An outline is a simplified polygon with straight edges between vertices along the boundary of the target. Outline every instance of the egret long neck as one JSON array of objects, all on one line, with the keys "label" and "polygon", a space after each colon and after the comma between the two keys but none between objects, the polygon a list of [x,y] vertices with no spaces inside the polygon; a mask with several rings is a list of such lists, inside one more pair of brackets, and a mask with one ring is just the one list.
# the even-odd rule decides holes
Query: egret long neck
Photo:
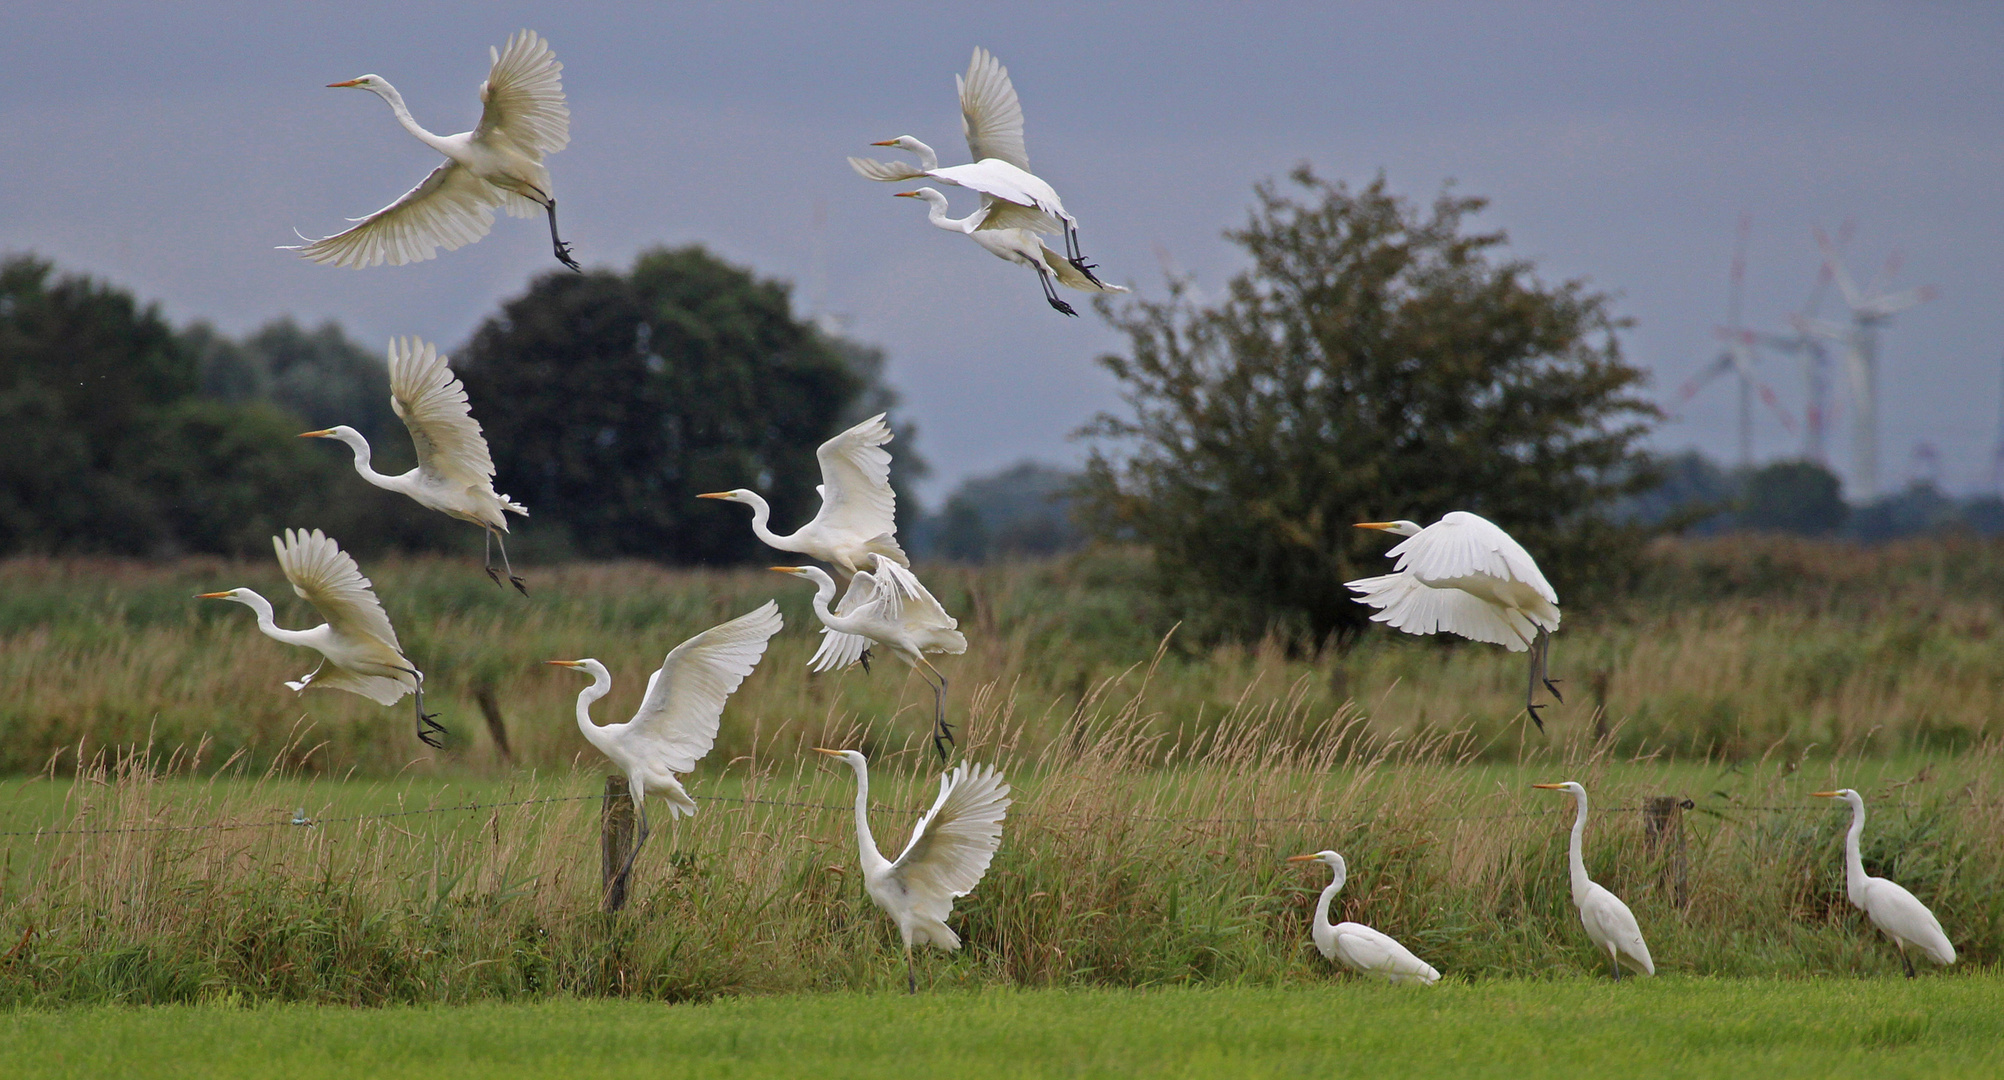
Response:
[{"label": "egret long neck", "polygon": [[850,624],[850,617],[836,615],[829,606],[835,595],[835,584],[832,578],[822,574],[816,582],[817,589],[812,601],[813,610],[824,626],[841,631]]},{"label": "egret long neck", "polygon": [[274,609],[270,602],[258,593],[245,591],[249,594],[240,601],[253,610],[256,616],[257,625],[261,632],[276,640],[290,644],[311,644],[307,639],[311,631],[299,631],[282,628],[276,625]]},{"label": "egret long neck", "polygon": [[576,718],[579,729],[586,739],[603,752],[606,750],[606,733],[590,719],[590,705],[609,692],[612,682],[609,672],[600,670],[593,672],[593,683],[579,693],[576,703]]},{"label": "egret long neck", "polygon": [[1577,806],[1576,819],[1571,830],[1569,858],[1572,895],[1576,906],[1584,900],[1590,883],[1584,864],[1582,851],[1583,831],[1588,812],[1588,801],[1584,793],[1575,794]]},{"label": "egret long neck", "polygon": [[1318,947],[1326,951],[1328,947],[1325,940],[1333,936],[1334,929],[1329,919],[1329,913],[1333,900],[1344,883],[1339,878],[1325,888],[1320,895],[1314,913],[1311,929],[1311,934]]},{"label": "egret long neck", "polygon": [[1863,894],[1868,878],[1863,866],[1860,850],[1860,841],[1865,814],[1862,798],[1852,802],[1852,821],[1846,835],[1845,846],[1847,893],[1854,904],[1862,906]]},{"label": "egret long neck", "polygon": [[855,824],[859,849],[859,860],[866,874],[874,872],[888,865],[876,844],[869,824],[867,811],[869,782],[866,763],[854,766],[857,784],[856,796],[854,808]]},{"label": "egret long neck", "polygon": [[385,81],[382,88],[376,92],[389,104],[398,123],[416,138],[442,153],[450,155],[451,147],[447,141],[424,128],[414,120],[399,92]]},{"label": "egret long neck", "polygon": [[948,215],[946,202],[943,198],[938,200],[929,200],[928,221],[936,227],[949,231],[968,233],[972,231],[971,226],[977,215],[971,214],[962,218],[953,218]]},{"label": "egret long neck", "polygon": [[919,157],[919,165],[922,170],[929,172],[935,170],[939,167],[939,162],[935,151],[927,144],[914,138],[910,139],[912,152]]},{"label": "egret long neck", "polygon": [[355,469],[361,477],[373,485],[387,490],[402,491],[404,486],[401,482],[402,478],[379,473],[372,468],[372,450],[366,439],[357,432],[341,431],[332,436],[348,446],[353,453]]},{"label": "egret long neck", "polygon": [[792,542],[792,536],[781,536],[774,533],[769,529],[770,507],[766,500],[752,492],[745,499],[753,509],[752,529],[756,537],[769,546],[780,550],[799,551],[800,547]]}]

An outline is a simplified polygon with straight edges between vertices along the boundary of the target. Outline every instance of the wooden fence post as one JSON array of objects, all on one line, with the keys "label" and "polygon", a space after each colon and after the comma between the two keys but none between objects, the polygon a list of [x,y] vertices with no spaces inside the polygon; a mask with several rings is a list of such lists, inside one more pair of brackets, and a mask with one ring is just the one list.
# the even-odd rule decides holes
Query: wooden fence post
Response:
[{"label": "wooden fence post", "polygon": [[1644,805],[1645,841],[1650,854],[1661,859],[1658,888],[1669,893],[1678,909],[1688,905],[1688,871],[1686,842],[1683,826],[1683,811],[1695,805],[1691,800],[1674,796],[1652,796],[1647,798]]},{"label": "wooden fence post", "polygon": [[636,817],[625,775],[614,774],[606,776],[601,815],[601,855],[603,906],[604,912],[615,912],[623,908],[627,900],[626,883],[618,878],[633,847],[636,830]]}]

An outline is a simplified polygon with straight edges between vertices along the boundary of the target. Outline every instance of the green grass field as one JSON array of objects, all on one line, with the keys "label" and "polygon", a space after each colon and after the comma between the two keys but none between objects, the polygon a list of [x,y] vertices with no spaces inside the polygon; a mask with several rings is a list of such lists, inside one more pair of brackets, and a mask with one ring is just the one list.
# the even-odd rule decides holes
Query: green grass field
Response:
[{"label": "green grass field", "polygon": [[1149,991],[1069,990],[755,996],[695,1005],[563,1000],[538,1004],[361,1010],[310,1006],[116,1008],[0,1013],[0,1056],[10,1077],[415,1078],[492,1080],[622,1075],[697,1077],[1286,1077],[1375,1075],[1409,1077],[1580,1077],[1783,1078],[1994,1077],[2004,1070],[2004,978],[1964,975],[1916,979],[1705,979],[1508,981],[1395,989],[1345,978],[1289,989],[1227,987]]}]

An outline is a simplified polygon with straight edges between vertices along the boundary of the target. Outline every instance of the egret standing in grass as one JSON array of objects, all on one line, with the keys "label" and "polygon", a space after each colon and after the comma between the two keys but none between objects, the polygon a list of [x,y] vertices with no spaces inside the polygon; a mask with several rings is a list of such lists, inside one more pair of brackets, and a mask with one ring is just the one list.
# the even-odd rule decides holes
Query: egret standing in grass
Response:
[{"label": "egret standing in grass", "polygon": [[1437,970],[1417,957],[1396,940],[1366,925],[1347,921],[1332,925],[1328,919],[1333,899],[1346,882],[1347,868],[1343,857],[1331,849],[1320,852],[1289,857],[1288,862],[1320,861],[1333,870],[1333,880],[1321,893],[1314,912],[1311,930],[1313,941],[1323,956],[1363,975],[1395,983],[1433,984],[1441,978]]},{"label": "egret standing in grass", "polygon": [[1860,852],[1860,839],[1865,818],[1864,802],[1857,790],[1847,789],[1811,793],[1816,797],[1841,799],[1852,807],[1852,819],[1845,841],[1847,895],[1851,903],[1863,911],[1871,922],[1896,945],[1908,978],[1916,974],[1909,952],[1910,947],[1940,966],[1955,963],[1956,951],[1932,911],[1902,886],[1888,879],[1866,875]]},{"label": "egret standing in grass", "polygon": [[696,813],[697,807],[675,775],[690,772],[714,744],[725,703],[763,656],[770,638],[784,625],[775,602],[769,601],[751,613],[696,634],[673,649],[649,679],[640,705],[630,722],[599,726],[590,719],[590,705],[612,689],[610,671],[596,659],[546,661],[590,674],[594,682],[578,694],[575,719],[583,736],[626,774],[639,825],[637,838],[616,879],[615,888],[623,892],[638,852],[650,833],[644,798],[651,792],[661,796],[671,820]]},{"label": "egret standing in grass", "polygon": [[347,444],[353,452],[356,472],[374,486],[406,495],[423,506],[482,527],[487,536],[486,573],[499,585],[499,577],[491,563],[494,545],[498,540],[509,581],[526,596],[524,581],[513,573],[504,544],[508,526],[504,511],[527,517],[527,508],[492,487],[495,468],[479,423],[472,418],[467,392],[449,367],[448,358],[422,340],[399,338],[390,344],[388,359],[392,407],[412,435],[418,467],[396,476],[382,475],[371,468],[371,447],[357,430],[345,425],[301,434],[301,438],[330,438]]},{"label": "egret standing in grass", "polygon": [[407,694],[414,694],[418,738],[429,747],[443,747],[436,737],[446,731],[423,707],[423,674],[404,656],[396,634],[369,581],[336,542],[319,531],[288,530],[272,540],[281,568],[297,595],[308,602],[326,622],[309,630],[288,630],[275,625],[273,605],[257,592],[244,588],[201,594],[196,598],[230,600],[253,609],[260,631],[277,641],[312,648],[322,654],[322,663],[301,679],[284,684],[298,693],[312,686],[347,691],[390,706]]},{"label": "egret standing in grass", "polygon": [[805,577],[817,585],[812,607],[823,625],[823,642],[808,664],[816,672],[840,670],[861,662],[867,667],[871,643],[880,644],[918,670],[936,693],[936,724],[933,742],[943,762],[946,758],[946,746],[955,743],[952,729],[944,719],[945,676],[924,657],[926,653],[964,654],[967,644],[954,619],[908,569],[877,554],[874,570],[855,573],[838,609],[829,609],[837,588],[832,577],[817,567],[770,567],[775,571]]},{"label": "egret standing in grass", "polygon": [[995,767],[962,763],[941,777],[940,793],[895,861],[885,860],[874,841],[868,819],[868,765],[861,752],[815,748],[817,752],[844,760],[856,776],[855,826],[865,890],[875,905],[897,923],[906,961],[909,993],[917,992],[911,957],[914,945],[929,945],[947,952],[958,950],[960,938],[946,923],[954,900],[971,892],[984,875],[1000,843],[1010,790]]},{"label": "egret standing in grass", "polygon": [[1653,962],[1636,920],[1625,903],[1608,890],[1590,880],[1584,866],[1582,851],[1583,831],[1588,812],[1588,799],[1582,784],[1569,781],[1555,784],[1533,784],[1533,788],[1568,791],[1576,800],[1577,812],[1571,833],[1569,855],[1572,900],[1579,912],[1583,926],[1598,950],[1609,955],[1614,979],[1619,981],[1623,967],[1637,973],[1654,976]]},{"label": "egret standing in grass", "polygon": [[483,238],[491,229],[496,205],[517,218],[546,212],[556,258],[572,270],[581,269],[557,231],[555,189],[543,159],[568,145],[568,112],[560,76],[561,67],[546,41],[527,29],[511,37],[504,50],[490,49],[491,70],[478,89],[483,112],[475,130],[443,137],[417,124],[396,88],[375,73],[328,86],[368,90],[385,100],[403,129],[447,158],[415,188],[343,232],[291,248],[313,262],[363,269],[383,263],[398,265],[432,259],[440,246],[452,251]]},{"label": "egret standing in grass", "polygon": [[1557,700],[1564,701],[1549,674],[1550,633],[1561,625],[1556,594],[1528,552],[1502,529],[1474,513],[1455,511],[1424,528],[1409,520],[1359,523],[1356,527],[1384,531],[1407,538],[1387,553],[1398,560],[1393,574],[1350,581],[1345,586],[1359,594],[1358,602],[1380,609],[1371,619],[1420,636],[1444,631],[1530,653],[1525,708],[1542,732],[1535,692],[1541,681]]},{"label": "egret standing in grass", "polygon": [[812,520],[788,536],[775,534],[769,530],[770,507],[760,495],[747,489],[705,493],[696,497],[741,503],[753,507],[752,530],[759,539],[775,549],[802,554],[838,567],[845,575],[870,566],[872,555],[881,555],[902,566],[910,565],[895,536],[896,495],[889,482],[891,455],[882,447],[894,437],[881,413],[830,438],[815,451],[822,475],[820,509]]}]

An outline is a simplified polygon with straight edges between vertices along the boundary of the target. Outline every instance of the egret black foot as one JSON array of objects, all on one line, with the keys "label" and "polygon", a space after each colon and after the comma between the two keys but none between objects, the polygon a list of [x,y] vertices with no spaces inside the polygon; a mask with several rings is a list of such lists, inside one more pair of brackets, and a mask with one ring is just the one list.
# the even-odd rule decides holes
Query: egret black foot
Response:
[{"label": "egret black foot", "polygon": [[1103,287],[1103,283],[1092,272],[1096,265],[1086,262],[1084,257],[1081,255],[1067,260],[1072,266],[1096,286]]},{"label": "egret black foot", "polygon": [[436,714],[420,714],[419,719],[418,736],[421,742],[433,748],[443,749],[445,744],[436,737],[446,735],[446,729],[436,721]]},{"label": "egret black foot", "polygon": [[1078,313],[1070,304],[1056,297],[1047,297],[1049,304],[1056,310],[1068,316],[1077,317]]},{"label": "egret black foot", "polygon": [[509,582],[523,595],[528,597],[524,579],[518,576],[510,575]]},{"label": "egret black foot", "polygon": [[1540,733],[1544,731],[1542,720],[1539,714],[1538,710],[1546,706],[1534,704],[1527,704],[1526,709]]},{"label": "egret black foot", "polygon": [[867,675],[870,674],[872,656],[870,648],[866,648],[858,657],[858,661]]},{"label": "egret black foot", "polygon": [[1564,680],[1555,680],[1547,678],[1542,680],[1545,687],[1558,702],[1564,704],[1564,698],[1555,684]]},{"label": "egret black foot", "polygon": [[499,572],[490,566],[483,569],[497,587],[501,587],[501,578]]},{"label": "egret black foot", "polygon": [[571,245],[567,242],[559,242],[555,248],[555,255],[558,260],[572,270],[581,273],[582,269],[580,265],[573,257]]},{"label": "egret black foot", "polygon": [[948,759],[947,746],[956,746],[957,744],[953,734],[952,727],[942,721],[938,725],[937,730],[932,740],[943,764]]}]

